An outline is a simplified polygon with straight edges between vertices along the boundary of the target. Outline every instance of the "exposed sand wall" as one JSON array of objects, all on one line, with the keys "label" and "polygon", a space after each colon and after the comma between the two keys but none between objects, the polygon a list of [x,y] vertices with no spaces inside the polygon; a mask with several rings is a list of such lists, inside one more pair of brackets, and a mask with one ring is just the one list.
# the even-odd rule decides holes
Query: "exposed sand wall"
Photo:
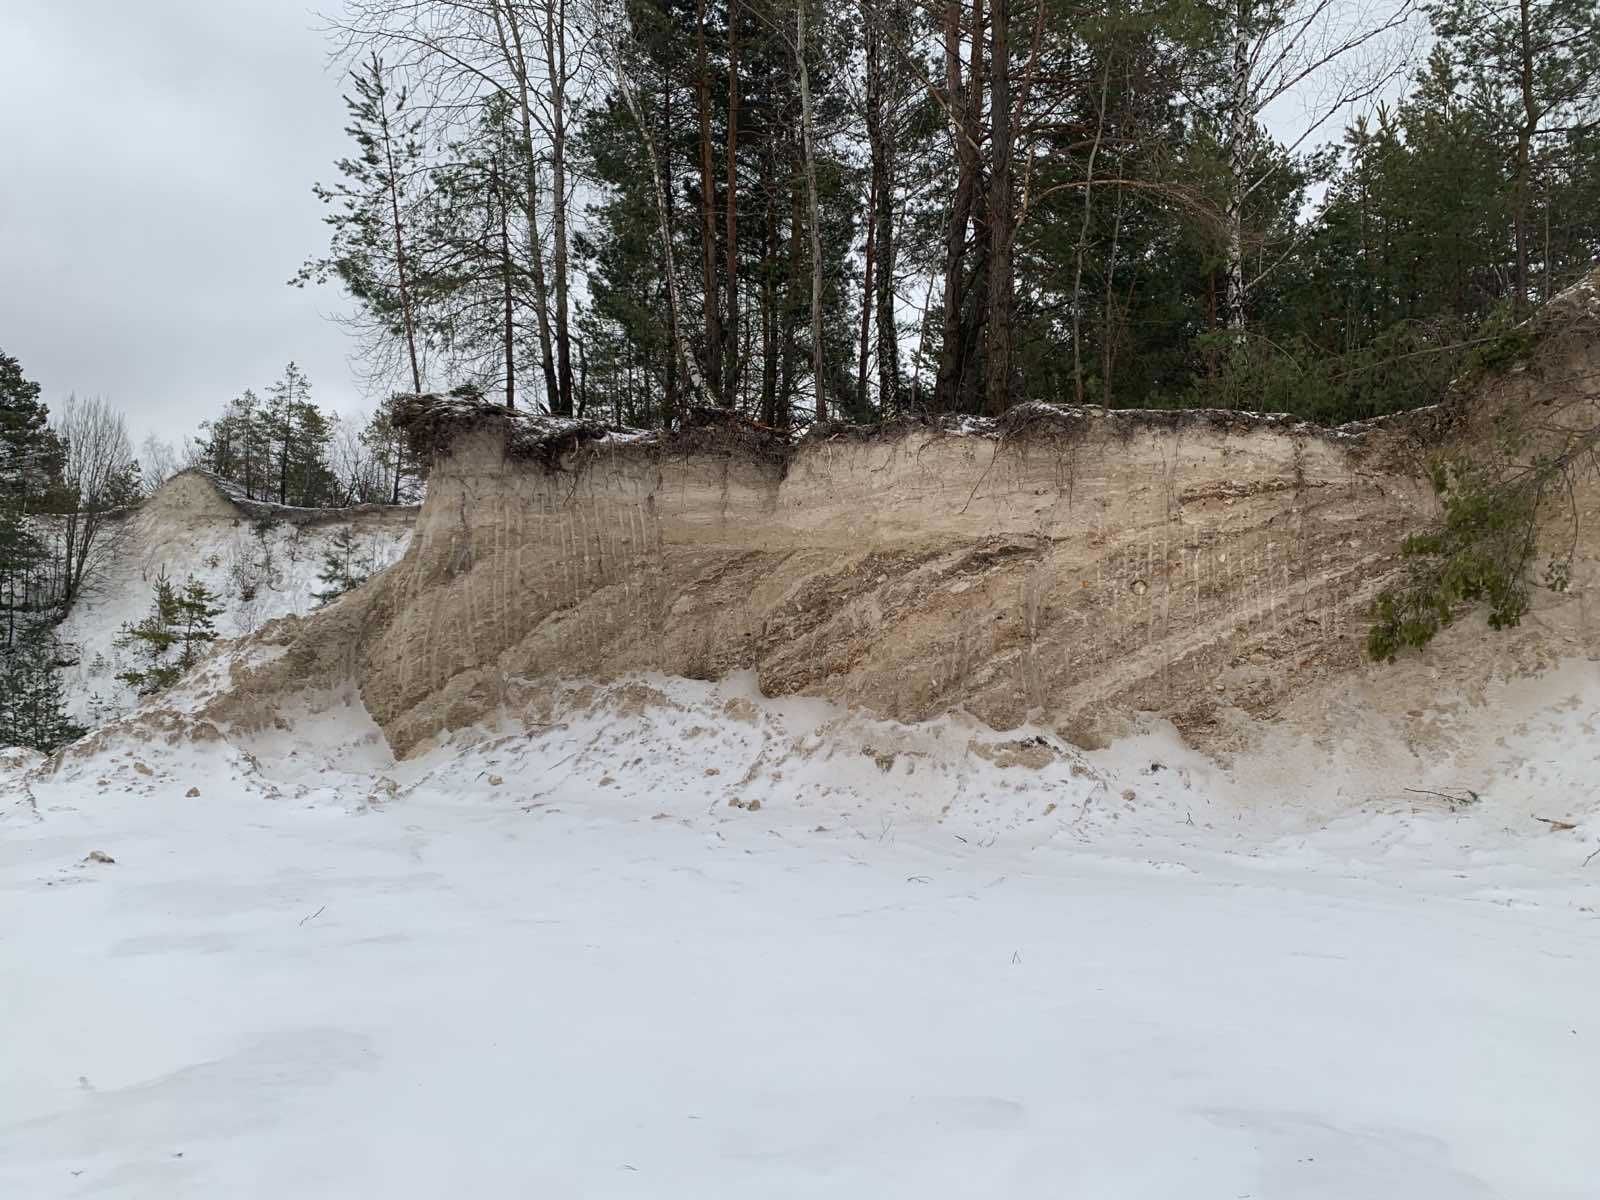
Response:
[{"label": "exposed sand wall", "polygon": [[557,469],[506,455],[504,438],[490,427],[459,437],[436,468],[409,552],[392,571],[288,639],[292,671],[355,673],[369,709],[402,753],[505,702],[510,681],[554,676],[611,677],[644,670],[706,678],[752,667],[767,694],[818,693],[909,722],[961,707],[1001,729],[1040,719],[1082,743],[1116,730],[1130,712],[1153,709],[1202,734],[1220,707],[1267,713],[1308,678],[1356,664],[1364,609],[1402,534],[1429,513],[1432,498],[1404,463],[1399,433],[1335,436],[1285,424],[1214,419],[1171,422],[1092,414],[999,437],[916,430],[880,437],[805,442],[789,464],[733,453],[676,454],[665,444],[585,446]]},{"label": "exposed sand wall", "polygon": [[[399,754],[528,698],[523,689],[558,676],[605,680],[645,670],[705,679],[753,668],[766,695],[818,694],[907,722],[962,708],[1001,730],[1034,720],[1085,746],[1121,731],[1136,712],[1159,713],[1211,750],[1237,745],[1264,716],[1293,715],[1313,738],[1368,720],[1395,722],[1448,677],[1458,687],[1597,649],[1587,596],[1597,584],[1596,489],[1588,479],[1575,494],[1582,526],[1571,594],[1542,597],[1522,630],[1490,640],[1453,630],[1439,650],[1384,669],[1362,661],[1369,602],[1400,562],[1400,542],[1437,512],[1422,464],[1439,447],[1485,437],[1507,405],[1535,413],[1557,387],[1597,395],[1600,342],[1567,340],[1495,382],[1495,401],[1336,430],[1241,414],[1026,410],[989,429],[960,433],[919,426],[811,437],[777,453],[738,430],[640,438],[604,437],[592,428],[530,445],[504,415],[453,409],[413,540],[398,565],[325,612],[265,633],[284,653],[238,684],[242,696],[351,679]],[[219,713],[242,720],[251,710],[237,697]]]}]

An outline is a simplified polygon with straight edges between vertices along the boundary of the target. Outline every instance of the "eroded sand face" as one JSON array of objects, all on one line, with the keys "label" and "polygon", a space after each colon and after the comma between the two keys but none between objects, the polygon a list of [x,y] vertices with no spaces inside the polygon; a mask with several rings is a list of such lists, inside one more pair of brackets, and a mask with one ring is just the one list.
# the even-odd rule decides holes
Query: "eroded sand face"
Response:
[{"label": "eroded sand face", "polygon": [[767,694],[820,694],[910,722],[962,707],[1000,729],[1040,719],[1080,742],[1094,741],[1138,709],[1161,712],[1201,735],[1223,707],[1269,713],[1307,679],[1357,663],[1364,609],[1403,535],[1431,511],[1427,488],[1365,441],[1270,427],[1193,424],[1175,428],[1096,420],[1084,428],[1001,439],[917,431],[887,438],[806,443],[788,465],[739,455],[675,455],[651,445],[580,450],[559,470],[506,457],[502,439],[488,429],[460,438],[436,470],[410,551],[391,572],[290,636],[290,664],[312,674],[351,669],[374,716],[402,753],[442,730],[469,724],[503,701],[507,680],[557,675],[608,678],[643,670],[706,678],[753,667]]},{"label": "eroded sand face", "polygon": [[[524,701],[523,682],[560,677],[605,680],[645,671],[708,679],[751,668],[766,695],[816,694],[906,722],[963,709],[1000,730],[1033,720],[1084,746],[1118,734],[1137,713],[1157,713],[1211,752],[1260,741],[1264,717],[1289,722],[1311,741],[1406,728],[1448,688],[1469,699],[1483,683],[1599,651],[1586,597],[1600,582],[1600,490],[1591,474],[1579,479],[1573,588],[1564,596],[1540,594],[1522,629],[1485,638],[1475,618],[1396,666],[1374,667],[1361,657],[1371,599],[1399,566],[1401,541],[1438,512],[1423,464],[1442,448],[1490,445],[1507,411],[1536,427],[1550,412],[1600,423],[1600,338],[1549,339],[1535,360],[1482,385],[1474,403],[1336,431],[1243,414],[1043,410],[977,434],[916,427],[808,438],[790,451],[705,435],[593,441],[559,455],[516,451],[505,419],[488,412],[457,427],[437,461],[409,551],[396,566],[327,610],[264,632],[261,666],[235,671],[234,694],[218,700],[218,716],[250,721],[255,701],[292,689],[353,681],[398,754]],[[1574,537],[1566,507],[1551,519],[1550,544]]]}]

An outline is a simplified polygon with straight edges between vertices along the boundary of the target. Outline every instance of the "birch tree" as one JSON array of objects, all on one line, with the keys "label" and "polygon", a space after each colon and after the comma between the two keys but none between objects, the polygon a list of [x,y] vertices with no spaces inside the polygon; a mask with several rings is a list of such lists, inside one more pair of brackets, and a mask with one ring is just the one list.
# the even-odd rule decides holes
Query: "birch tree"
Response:
[{"label": "birch tree", "polygon": [[1300,102],[1301,128],[1282,148],[1290,155],[1314,139],[1327,124],[1381,91],[1403,69],[1404,55],[1387,39],[1405,29],[1413,14],[1412,0],[1374,0],[1353,5],[1336,0],[1228,0],[1220,14],[1229,58],[1217,116],[1223,131],[1226,178],[1223,218],[1227,327],[1237,335],[1245,331],[1249,293],[1276,265],[1269,262],[1248,265],[1243,213],[1250,197],[1269,180],[1277,165],[1258,153],[1264,118],[1287,101]]}]

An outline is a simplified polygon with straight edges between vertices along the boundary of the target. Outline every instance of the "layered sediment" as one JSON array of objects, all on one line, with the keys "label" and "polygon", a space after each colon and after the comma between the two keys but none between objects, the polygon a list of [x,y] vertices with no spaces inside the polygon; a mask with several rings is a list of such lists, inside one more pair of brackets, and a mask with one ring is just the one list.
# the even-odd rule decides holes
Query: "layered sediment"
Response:
[{"label": "layered sediment", "polygon": [[[1398,567],[1402,539],[1437,514],[1425,464],[1442,449],[1484,438],[1507,406],[1533,412],[1560,382],[1569,403],[1575,380],[1592,408],[1596,341],[1572,338],[1497,380],[1494,404],[1465,403],[1329,430],[1285,418],[1210,411],[1120,411],[1022,406],[998,422],[817,430],[795,443],[725,415],[676,433],[649,435],[529,416],[458,398],[416,397],[408,417],[414,439],[435,456],[428,494],[407,553],[396,566],[326,611],[268,632],[285,651],[239,682],[246,692],[351,678],[398,753],[526,700],[542,678],[609,679],[644,671],[708,679],[752,669],[766,695],[819,695],[905,722],[963,709],[1000,730],[1036,721],[1083,745],[1117,733],[1135,713],[1161,714],[1199,743],[1223,741],[1241,718],[1273,717],[1361,670],[1370,601]],[[1571,591],[1555,616],[1533,618],[1567,652],[1592,649],[1584,600],[1597,558],[1584,522]],[[1587,483],[1573,495],[1580,516],[1596,505]],[[1506,654],[1523,653],[1528,640],[1506,639]]]}]

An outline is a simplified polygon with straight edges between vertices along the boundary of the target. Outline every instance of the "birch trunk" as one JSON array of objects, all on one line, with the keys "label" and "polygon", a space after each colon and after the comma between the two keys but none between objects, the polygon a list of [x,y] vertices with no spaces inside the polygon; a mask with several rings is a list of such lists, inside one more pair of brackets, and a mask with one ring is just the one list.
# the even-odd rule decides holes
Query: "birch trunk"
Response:
[{"label": "birch trunk", "polygon": [[1235,335],[1243,335],[1246,323],[1246,306],[1242,223],[1244,202],[1248,187],[1249,145],[1254,124],[1250,91],[1250,0],[1237,0],[1231,88],[1231,126],[1229,142],[1229,187],[1224,216],[1227,241],[1225,271],[1225,284],[1228,329]]},{"label": "birch trunk", "polygon": [[526,180],[524,211],[529,233],[530,275],[532,280],[543,375],[545,380],[547,407],[555,412],[559,404],[559,391],[554,368],[548,296],[538,212],[539,182],[527,66],[519,23],[514,12],[503,6],[502,0],[493,0],[491,11],[500,48],[517,84],[517,102]]}]

